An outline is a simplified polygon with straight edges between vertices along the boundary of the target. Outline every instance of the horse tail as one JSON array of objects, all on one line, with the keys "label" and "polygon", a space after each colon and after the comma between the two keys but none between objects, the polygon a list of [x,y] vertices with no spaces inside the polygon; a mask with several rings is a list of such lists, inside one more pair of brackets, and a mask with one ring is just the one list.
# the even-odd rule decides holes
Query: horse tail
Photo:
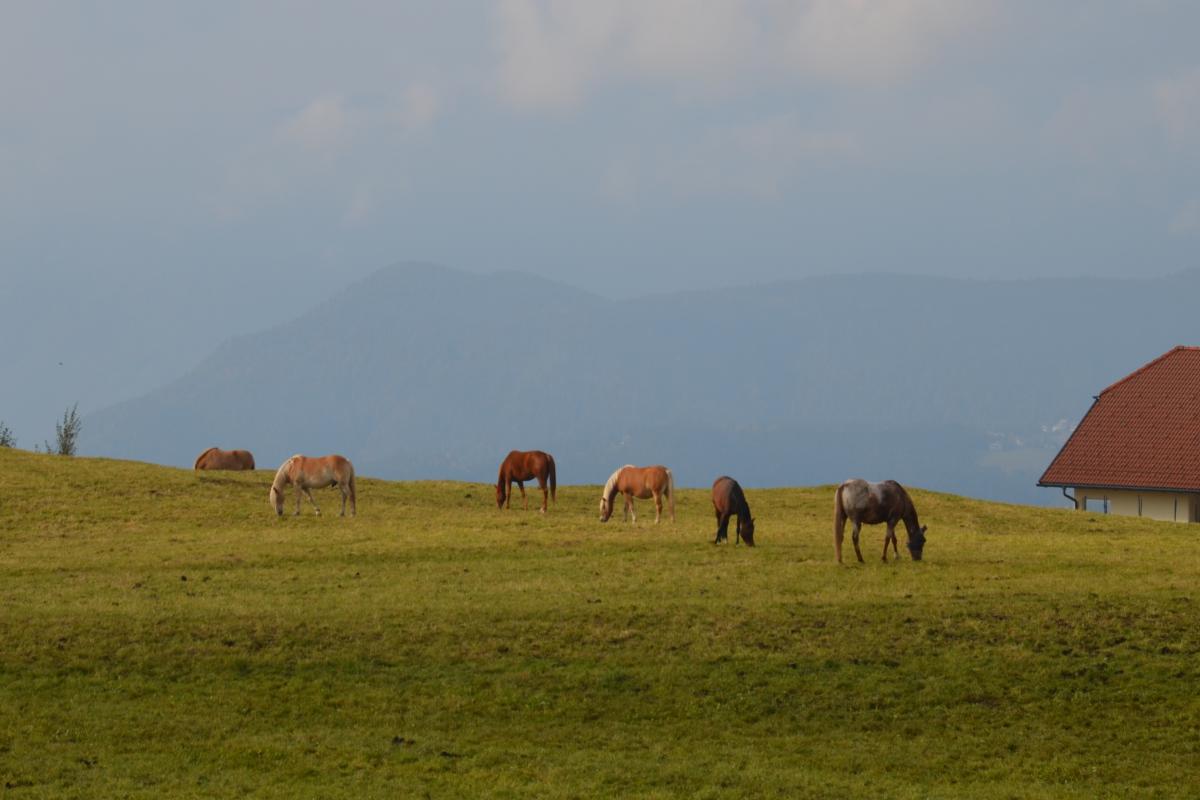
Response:
[{"label": "horse tail", "polygon": [[672,471],[668,468],[666,468],[666,472],[668,487],[668,491],[669,509],[673,523],[675,520],[675,485]]},{"label": "horse tail", "polygon": [[548,464],[548,471],[551,499],[556,502],[556,464],[552,455],[547,454]]},{"label": "horse tail", "polygon": [[843,537],[847,515],[844,507],[843,496],[844,484],[839,485],[835,493],[834,514],[834,531],[835,541],[839,541]]},{"label": "horse tail", "polygon": [[213,447],[210,447],[200,454],[197,458],[195,462],[193,467],[194,471],[199,469],[201,464],[207,455],[211,452],[217,448]]}]

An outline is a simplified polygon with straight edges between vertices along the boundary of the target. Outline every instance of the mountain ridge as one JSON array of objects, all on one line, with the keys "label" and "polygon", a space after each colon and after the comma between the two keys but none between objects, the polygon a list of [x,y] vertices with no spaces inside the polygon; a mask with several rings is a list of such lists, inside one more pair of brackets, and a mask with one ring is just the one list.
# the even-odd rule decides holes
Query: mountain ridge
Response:
[{"label": "mountain ridge", "polygon": [[[87,417],[82,450],[185,466],[207,445],[247,447],[265,464],[295,452],[345,452],[364,473],[395,478],[436,477],[487,480],[504,452],[513,448],[551,450],[574,482],[602,481],[615,463],[671,461],[682,483],[700,486],[725,471],[752,485],[831,483],[858,474],[995,499],[1055,502],[1033,488],[1038,458],[1052,458],[1058,440],[1040,428],[1081,416],[1094,392],[1173,346],[1200,339],[1186,315],[1200,272],[1129,282],[978,282],[930,277],[835,276],[721,290],[692,290],[616,301],[557,282],[515,272],[476,274],[423,263],[387,266],[279,326],[223,343],[186,375],[148,394]],[[1023,452],[998,460],[995,448]]]}]

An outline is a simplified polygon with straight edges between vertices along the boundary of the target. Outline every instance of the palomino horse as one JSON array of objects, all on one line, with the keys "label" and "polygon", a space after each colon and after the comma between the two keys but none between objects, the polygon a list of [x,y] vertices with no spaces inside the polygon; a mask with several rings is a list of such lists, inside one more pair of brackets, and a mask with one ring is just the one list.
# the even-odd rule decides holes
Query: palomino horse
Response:
[{"label": "palomino horse", "polygon": [[754,521],[742,489],[737,481],[727,476],[722,476],[715,481],[712,488],[712,499],[718,527],[714,544],[719,544],[727,541],[727,529],[731,516],[737,516],[735,545],[740,540],[744,540],[748,546],[754,547]]},{"label": "palomino horse", "polygon": [[271,503],[278,515],[283,516],[284,490],[289,484],[296,485],[296,515],[300,515],[301,493],[306,494],[313,506],[316,514],[320,516],[320,510],[310,492],[310,488],[324,488],[336,485],[342,493],[341,516],[345,516],[346,502],[350,502],[352,516],[356,514],[356,491],[354,470],[350,461],[339,454],[320,457],[308,457],[298,454],[289,458],[279,467],[269,493]]},{"label": "palomino horse", "polygon": [[662,510],[662,495],[667,494],[672,522],[675,522],[674,496],[675,490],[672,471],[661,465],[642,467],[626,465],[614,471],[604,486],[600,501],[600,522],[606,522],[613,513],[616,494],[621,492],[625,499],[625,518],[632,517],[632,521],[636,525],[636,514],[633,502],[633,498],[642,499],[654,498],[656,510],[655,524],[659,522]]},{"label": "palomino horse", "polygon": [[863,562],[859,539],[861,525],[886,523],[887,529],[883,549],[883,560],[887,562],[887,549],[890,541],[894,554],[898,557],[895,530],[897,523],[902,520],[907,530],[907,546],[914,561],[921,561],[925,538],[926,527],[920,526],[915,508],[908,494],[900,484],[893,480],[871,483],[861,479],[850,479],[839,485],[835,497],[834,534],[835,549],[838,563],[842,563],[842,546],[845,522],[848,518],[853,524],[852,538],[858,561]]},{"label": "palomino horse", "polygon": [[222,450],[215,447],[211,447],[202,453],[195,461],[194,470],[255,470],[255,462],[252,454],[246,450]]},{"label": "palomino horse", "polygon": [[[553,456],[540,450],[528,451],[518,451],[514,450],[509,453],[500,466],[496,488],[496,500],[498,508],[510,506],[512,483],[516,483],[520,490],[525,510],[529,510],[523,482],[536,478],[543,493],[543,501],[540,512],[547,512],[548,499],[556,499],[556,466]],[[547,495],[547,482],[550,487]]]}]

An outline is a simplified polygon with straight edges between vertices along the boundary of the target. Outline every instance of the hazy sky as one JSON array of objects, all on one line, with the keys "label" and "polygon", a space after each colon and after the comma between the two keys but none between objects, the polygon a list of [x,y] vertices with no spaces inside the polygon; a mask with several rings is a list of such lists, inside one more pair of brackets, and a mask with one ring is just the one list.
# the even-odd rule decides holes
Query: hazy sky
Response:
[{"label": "hazy sky", "polygon": [[424,259],[475,270],[522,268],[620,295],[631,282],[652,289],[843,271],[881,270],[977,276],[1165,273],[1197,264],[1200,221],[1200,6],[1192,2],[971,2],[967,0],[827,0],[750,2],[649,0],[386,3],[10,3],[0,26],[0,238],[5,275],[47,265],[68,270],[231,271],[289,262],[306,277],[324,269],[359,274],[395,260]]},{"label": "hazy sky", "polygon": [[179,350],[180,370],[227,333],[244,333],[295,314],[348,279],[400,260],[427,260],[475,271],[519,268],[611,295],[839,272],[890,271],[964,276],[1157,275],[1200,265],[1200,4],[1193,2],[894,0],[615,0],[463,2],[6,2],[0,16],[0,317],[53,323],[63,338],[103,338],[105,325],[79,322],[81,307],[104,303],[110,318],[141,320],[125,338],[144,338],[160,321],[191,319],[199,302],[212,306],[203,346]]}]

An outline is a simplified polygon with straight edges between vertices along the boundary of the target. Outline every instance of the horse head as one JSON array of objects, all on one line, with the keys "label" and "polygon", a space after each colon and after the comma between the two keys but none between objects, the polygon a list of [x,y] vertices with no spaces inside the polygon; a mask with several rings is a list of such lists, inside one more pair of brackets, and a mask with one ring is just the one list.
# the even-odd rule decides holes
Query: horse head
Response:
[{"label": "horse head", "polygon": [[748,546],[753,547],[754,543],[755,521],[751,516],[746,523],[741,524],[739,518],[740,530],[740,535],[742,539]]},{"label": "horse head", "polygon": [[506,497],[505,487],[503,485],[498,483],[495,488],[497,508],[503,508]]},{"label": "horse head", "polygon": [[270,490],[269,494],[270,502],[276,512],[277,516],[282,516],[284,504],[284,497],[282,492],[273,485]]},{"label": "horse head", "polygon": [[911,556],[914,561],[921,561],[923,550],[926,540],[925,534],[927,527],[923,526],[914,530],[910,530],[908,534],[907,545]]},{"label": "horse head", "polygon": [[612,508],[607,498],[603,494],[600,500],[600,512],[599,521],[603,523],[608,521],[612,513]]}]

